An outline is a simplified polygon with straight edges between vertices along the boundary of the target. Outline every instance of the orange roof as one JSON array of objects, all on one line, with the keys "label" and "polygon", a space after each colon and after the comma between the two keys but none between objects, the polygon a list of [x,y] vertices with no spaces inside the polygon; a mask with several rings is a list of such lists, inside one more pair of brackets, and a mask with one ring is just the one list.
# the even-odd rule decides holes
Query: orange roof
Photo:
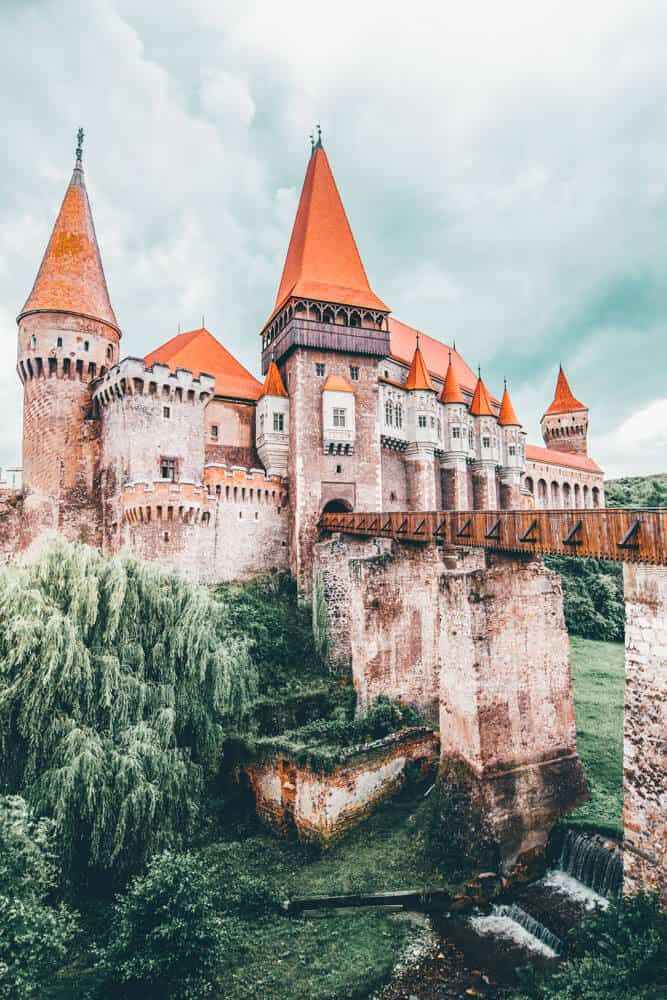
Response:
[{"label": "orange roof", "polygon": [[499,426],[521,426],[520,422],[517,417],[506,385],[505,386],[498,418]]},{"label": "orange roof", "polygon": [[427,390],[436,391],[432,383],[421,352],[418,342],[417,342],[405,386],[409,390]]},{"label": "orange roof", "polygon": [[[448,345],[390,316],[388,322],[390,337],[390,355],[394,359],[410,366],[414,353],[418,336],[425,364],[430,374],[444,381],[449,363],[450,353],[455,375],[460,387],[472,395],[475,389],[476,379],[472,370],[458,352]],[[493,402],[498,402],[492,397]]]},{"label": "orange roof", "polygon": [[346,378],[342,376],[332,375],[328,376],[323,385],[322,390],[342,392],[352,392],[354,391]]},{"label": "orange roof", "polygon": [[261,392],[261,396],[288,397],[288,394],[285,388],[278,368],[274,361],[271,359],[267,372],[264,384]]},{"label": "orange roof", "polygon": [[145,356],[145,364],[149,367],[154,363],[166,364],[174,371],[178,368],[190,370],[196,376],[202,373],[215,376],[215,394],[240,399],[257,400],[262,392],[262,384],[238,362],[206,328],[191,331],[180,333]]},{"label": "orange roof", "polygon": [[554,399],[544,415],[564,413],[580,410],[588,409],[574,397],[562,367],[560,366],[559,371]]},{"label": "orange roof", "polygon": [[457,379],[452,361],[450,351],[450,358],[445,378],[439,399],[441,403],[465,404],[465,399],[462,393]]},{"label": "orange roof", "polygon": [[86,188],[80,153],[78,148],[76,164],[31,292],[18,318],[35,311],[55,311],[87,316],[105,322],[119,331],[117,320],[111,305]]},{"label": "orange roof", "polygon": [[583,471],[601,473],[604,471],[593,460],[587,456],[559,451],[555,449],[532,445],[526,445],[526,460],[531,461],[574,468]]},{"label": "orange roof", "polygon": [[479,375],[469,410],[470,414],[477,416],[495,416],[486,387],[480,375]]},{"label": "orange roof", "polygon": [[387,307],[372,291],[324,149],[318,143],[309,161],[273,312],[271,319],[290,297],[297,296],[364,308],[387,311]]}]

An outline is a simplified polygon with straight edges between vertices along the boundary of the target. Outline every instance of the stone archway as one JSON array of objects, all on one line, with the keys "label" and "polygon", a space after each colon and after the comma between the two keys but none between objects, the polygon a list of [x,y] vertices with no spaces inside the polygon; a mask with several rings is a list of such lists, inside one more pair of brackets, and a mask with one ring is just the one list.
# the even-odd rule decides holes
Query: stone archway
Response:
[{"label": "stone archway", "polygon": [[347,501],[341,498],[337,498],[328,501],[324,506],[321,513],[323,514],[334,513],[347,513],[352,511],[352,505]]}]

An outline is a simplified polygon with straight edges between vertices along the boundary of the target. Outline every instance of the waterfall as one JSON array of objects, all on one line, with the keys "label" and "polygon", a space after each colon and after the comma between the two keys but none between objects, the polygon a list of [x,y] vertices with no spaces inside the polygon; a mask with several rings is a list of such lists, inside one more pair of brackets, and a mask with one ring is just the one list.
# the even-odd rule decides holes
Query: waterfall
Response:
[{"label": "waterfall", "polygon": [[563,952],[563,943],[556,935],[516,904],[499,904],[493,906],[490,915],[470,917],[470,923],[477,932],[483,935],[493,935],[503,938],[509,938],[518,945],[549,957],[556,957]]},{"label": "waterfall", "polygon": [[621,890],[623,879],[623,861],[621,852],[615,847],[606,847],[601,841],[568,829],[564,838],[558,867],[562,871],[571,876],[603,897],[617,896]]}]

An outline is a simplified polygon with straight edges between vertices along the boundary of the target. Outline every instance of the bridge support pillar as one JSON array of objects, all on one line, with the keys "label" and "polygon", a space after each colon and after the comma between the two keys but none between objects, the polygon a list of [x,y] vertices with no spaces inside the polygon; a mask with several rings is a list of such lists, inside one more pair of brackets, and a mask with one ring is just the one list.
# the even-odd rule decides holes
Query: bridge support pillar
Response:
[{"label": "bridge support pillar", "polygon": [[491,554],[479,549],[410,545],[381,540],[381,544],[341,535],[315,546],[315,574],[332,637],[332,656],[337,663],[349,662],[362,711],[381,694],[412,705],[441,726],[441,779],[458,787],[465,784],[483,825],[485,845],[506,870],[521,858],[540,853],[556,820],[586,799],[587,791],[577,752],[568,640],[564,622],[560,579],[538,559]]},{"label": "bridge support pillar", "polygon": [[624,793],[625,892],[634,892],[641,888],[660,888],[667,902],[667,567],[625,563],[623,568],[626,621],[625,656]]}]

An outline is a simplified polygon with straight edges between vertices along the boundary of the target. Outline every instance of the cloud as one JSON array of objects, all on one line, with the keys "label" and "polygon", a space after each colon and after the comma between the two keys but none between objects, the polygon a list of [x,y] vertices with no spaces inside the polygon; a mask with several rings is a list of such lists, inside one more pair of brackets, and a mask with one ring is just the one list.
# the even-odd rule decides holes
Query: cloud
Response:
[{"label": "cloud", "polygon": [[667,360],[667,142],[663,124],[667,77],[662,40],[667,30],[667,8],[649,0],[592,0],[585,4],[571,0],[406,4],[341,0],[334,8],[299,0],[221,4],[216,0],[57,2],[38,3],[1,6],[0,21],[5,53],[0,71],[0,109],[9,140],[0,174],[0,383],[6,416],[0,435],[0,464],[16,461],[20,450],[19,392],[15,374],[15,315],[29,291],[70,172],[76,126],[86,125],[85,164],[98,235],[126,354],[143,354],[181,328],[205,322],[251,370],[259,370],[259,328],[272,309],[307,156],[309,130],[321,119],[328,152],[372,285],[400,319],[452,341],[473,365],[480,362],[494,392],[508,376],[519,415],[538,441],[538,419],[551,398],[559,360],[565,364],[573,389],[591,408],[591,453],[609,467],[660,469],[665,463],[659,437],[645,440],[640,456],[620,429],[652,399],[662,398]]},{"label": "cloud", "polygon": [[640,475],[667,471],[667,398],[661,398],[652,401],[622,422],[620,426],[600,440],[600,460],[609,478],[631,474]]}]

